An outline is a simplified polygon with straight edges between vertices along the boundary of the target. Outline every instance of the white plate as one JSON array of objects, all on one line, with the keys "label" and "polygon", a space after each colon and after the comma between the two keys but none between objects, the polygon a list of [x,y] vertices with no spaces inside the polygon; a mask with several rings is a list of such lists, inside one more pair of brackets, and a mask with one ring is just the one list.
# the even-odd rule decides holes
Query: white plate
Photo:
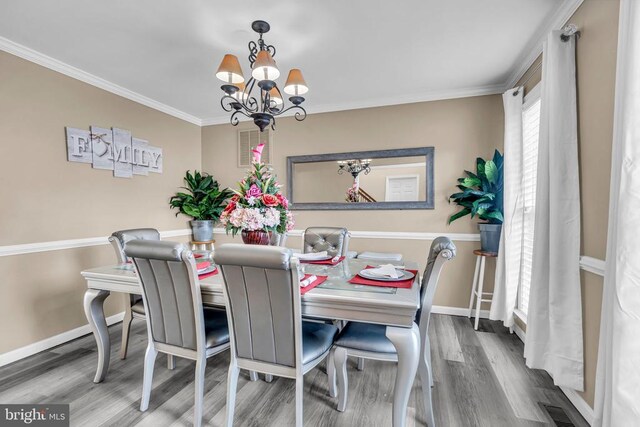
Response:
[{"label": "white plate", "polygon": [[300,259],[300,262],[309,262],[324,261],[332,259],[334,257],[329,255],[329,256],[317,258],[305,259]]},{"label": "white plate", "polygon": [[409,271],[397,269],[399,276],[398,278],[384,277],[378,276],[373,274],[368,271],[370,269],[365,269],[357,273],[362,277],[371,280],[386,282],[399,281],[408,280],[414,278],[415,274]]},{"label": "white plate", "polygon": [[197,274],[200,275],[206,274],[211,272],[215,270],[216,269],[216,265],[212,264],[210,266],[204,269],[200,270],[197,271]]}]

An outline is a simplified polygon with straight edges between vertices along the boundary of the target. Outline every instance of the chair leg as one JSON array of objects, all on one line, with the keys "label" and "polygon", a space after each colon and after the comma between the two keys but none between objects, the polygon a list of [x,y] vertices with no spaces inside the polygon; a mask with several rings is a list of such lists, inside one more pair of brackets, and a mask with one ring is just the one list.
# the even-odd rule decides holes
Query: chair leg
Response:
[{"label": "chair leg", "polygon": [[233,427],[233,420],[234,416],[235,404],[237,385],[239,373],[239,369],[236,363],[232,360],[229,367],[228,376],[228,384],[226,408],[226,427]]},{"label": "chair leg", "polygon": [[250,381],[255,382],[253,381],[258,381],[259,377],[257,372],[255,371],[249,371],[250,379]]},{"label": "chair leg", "polygon": [[358,358],[357,359],[357,370],[359,371],[363,371],[364,369],[365,363],[365,359],[360,357]]},{"label": "chair leg", "polygon": [[337,410],[341,412],[345,411],[347,403],[348,391],[347,362],[347,353],[346,349],[340,347],[336,347],[334,357],[334,361],[337,375],[338,395],[339,398]]},{"label": "chair leg", "polygon": [[336,371],[334,359],[335,353],[335,348],[330,351],[327,359],[326,360],[326,368],[328,377],[328,381],[329,395],[334,398],[337,397]]},{"label": "chair leg", "polygon": [[295,399],[296,407],[295,412],[296,423],[296,427],[303,427],[303,407],[304,385],[304,378],[301,374],[300,376],[296,378],[296,394]]},{"label": "chair leg", "polygon": [[424,354],[420,358],[418,366],[419,375],[420,375],[424,406],[427,424],[428,427],[435,427],[434,413],[433,412],[431,383],[432,381],[432,367],[430,363],[430,357],[427,356],[428,349],[428,345],[423,347]]},{"label": "chair leg", "polygon": [[206,357],[203,355],[197,359],[196,363],[195,376],[195,395],[194,416],[193,423],[194,427],[200,427],[202,422],[203,408],[204,386],[206,363]]},{"label": "chair leg", "polygon": [[125,312],[122,325],[122,335],[120,355],[120,359],[125,359],[127,355],[130,329],[133,317],[131,309],[131,302],[129,294],[124,294],[125,300]]},{"label": "chair leg", "polygon": [[167,368],[170,370],[174,370],[175,368],[175,359],[174,355],[167,354]]},{"label": "chair leg", "polygon": [[432,367],[431,356],[430,339],[426,333],[425,336],[425,340],[424,347],[426,362],[429,367],[429,381],[430,387],[434,387],[433,371]]},{"label": "chair leg", "polygon": [[148,409],[152,385],[154,366],[157,354],[158,353],[152,343],[149,343],[145,352],[144,367],[143,382],[142,397],[141,401],[140,410],[144,412]]},{"label": "chair leg", "polygon": [[265,382],[270,383],[273,381],[273,375],[269,374],[265,374]]}]

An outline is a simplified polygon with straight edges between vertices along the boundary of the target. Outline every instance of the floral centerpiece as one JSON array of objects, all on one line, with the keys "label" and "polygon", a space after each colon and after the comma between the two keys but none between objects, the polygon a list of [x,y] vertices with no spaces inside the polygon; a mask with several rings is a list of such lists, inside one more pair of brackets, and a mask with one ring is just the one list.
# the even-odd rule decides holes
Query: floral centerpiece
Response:
[{"label": "floral centerpiece", "polygon": [[277,182],[271,167],[262,162],[261,157],[264,144],[260,144],[252,150],[253,154],[252,166],[245,178],[241,181],[237,190],[232,190],[234,194],[230,199],[220,217],[220,221],[228,233],[231,232],[234,236],[240,231],[244,242],[248,244],[268,244],[272,233],[278,233],[282,234],[292,229],[294,224],[293,216],[288,209],[289,205],[287,198],[280,191],[281,185]]}]

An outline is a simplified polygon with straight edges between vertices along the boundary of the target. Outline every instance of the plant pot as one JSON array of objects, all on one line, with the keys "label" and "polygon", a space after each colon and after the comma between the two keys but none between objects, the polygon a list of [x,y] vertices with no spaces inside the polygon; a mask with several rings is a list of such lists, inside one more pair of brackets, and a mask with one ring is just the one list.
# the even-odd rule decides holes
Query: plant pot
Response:
[{"label": "plant pot", "polygon": [[190,223],[192,230],[193,240],[199,242],[207,242],[213,240],[213,236],[214,220],[191,220]]},{"label": "plant pot", "polygon": [[501,234],[502,224],[479,223],[478,227],[480,231],[481,243],[481,251],[487,252],[498,253],[499,249],[500,239]]},{"label": "plant pot", "polygon": [[270,236],[268,232],[262,230],[258,230],[250,231],[242,230],[241,234],[244,244],[263,245],[269,245],[270,241]]}]

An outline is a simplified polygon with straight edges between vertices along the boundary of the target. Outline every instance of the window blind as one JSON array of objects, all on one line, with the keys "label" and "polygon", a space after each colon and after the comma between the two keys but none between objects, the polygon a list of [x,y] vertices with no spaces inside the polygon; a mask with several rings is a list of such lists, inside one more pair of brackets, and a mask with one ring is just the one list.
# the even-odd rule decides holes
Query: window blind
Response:
[{"label": "window blind", "polygon": [[528,309],[532,269],[536,195],[538,150],[540,115],[540,101],[539,97],[534,101],[524,105],[523,112],[523,202],[524,207],[523,214],[523,235],[520,285],[518,295],[518,308],[526,314]]}]

